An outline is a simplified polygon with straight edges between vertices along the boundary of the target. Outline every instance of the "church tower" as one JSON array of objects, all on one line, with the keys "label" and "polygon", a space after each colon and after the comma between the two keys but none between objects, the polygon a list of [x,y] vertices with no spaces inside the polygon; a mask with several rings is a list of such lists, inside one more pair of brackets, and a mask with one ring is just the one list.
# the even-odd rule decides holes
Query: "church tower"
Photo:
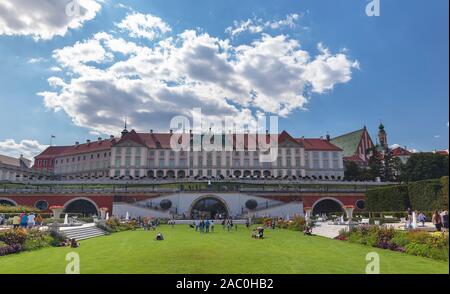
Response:
[{"label": "church tower", "polygon": [[388,151],[389,147],[388,146],[387,133],[386,133],[384,125],[381,123],[380,123],[378,135],[379,143],[382,148],[384,151]]}]

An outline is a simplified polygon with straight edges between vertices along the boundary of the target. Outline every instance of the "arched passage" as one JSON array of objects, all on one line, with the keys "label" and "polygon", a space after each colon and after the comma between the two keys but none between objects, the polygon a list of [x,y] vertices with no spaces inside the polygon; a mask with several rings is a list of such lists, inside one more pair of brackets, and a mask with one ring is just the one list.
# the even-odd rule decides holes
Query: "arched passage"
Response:
[{"label": "arched passage", "polygon": [[15,201],[5,198],[0,198],[0,206],[17,206],[17,203]]},{"label": "arched passage", "polygon": [[226,205],[223,200],[213,196],[206,196],[208,197],[203,197],[195,201],[192,205],[190,212],[192,218],[195,219],[205,218],[206,219],[216,219],[219,214],[224,217],[228,217],[229,213]]},{"label": "arched passage", "polygon": [[344,212],[342,203],[339,201],[335,199],[331,198],[325,198],[316,202],[313,207],[313,211],[312,214],[315,215],[327,214]]},{"label": "arched passage", "polygon": [[98,209],[97,205],[93,202],[91,200],[82,198],[78,198],[70,201],[65,205],[64,212],[67,213],[71,213],[82,214],[86,216],[98,215]]}]

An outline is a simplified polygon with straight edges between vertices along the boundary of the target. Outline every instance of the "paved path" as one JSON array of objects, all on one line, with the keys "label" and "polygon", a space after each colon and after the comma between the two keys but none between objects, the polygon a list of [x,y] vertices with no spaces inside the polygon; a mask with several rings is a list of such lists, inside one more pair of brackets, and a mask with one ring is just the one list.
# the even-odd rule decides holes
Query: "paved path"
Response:
[{"label": "paved path", "polygon": [[313,229],[313,234],[316,235],[328,238],[333,239],[339,236],[339,232],[343,229],[348,229],[348,225],[331,225],[327,223],[329,222],[317,222],[316,225],[318,226]]}]

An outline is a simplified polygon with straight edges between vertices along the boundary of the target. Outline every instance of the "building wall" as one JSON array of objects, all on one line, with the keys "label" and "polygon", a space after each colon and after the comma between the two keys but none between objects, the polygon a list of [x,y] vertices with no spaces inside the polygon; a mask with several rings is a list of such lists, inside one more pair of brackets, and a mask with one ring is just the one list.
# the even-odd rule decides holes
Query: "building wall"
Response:
[{"label": "building wall", "polygon": [[145,176],[156,177],[169,177],[173,175],[178,178],[187,177],[214,177],[236,175],[244,176],[248,174],[254,176],[263,175],[269,171],[271,176],[279,177],[292,176],[332,176],[336,178],[344,176],[342,152],[332,151],[306,151],[302,148],[279,148],[279,155],[277,161],[270,163],[259,162],[259,153],[255,151],[239,151],[227,152],[223,151],[201,152],[176,152],[165,149],[150,149],[146,147],[113,147],[111,154],[111,169],[109,173],[109,177],[141,177]]}]

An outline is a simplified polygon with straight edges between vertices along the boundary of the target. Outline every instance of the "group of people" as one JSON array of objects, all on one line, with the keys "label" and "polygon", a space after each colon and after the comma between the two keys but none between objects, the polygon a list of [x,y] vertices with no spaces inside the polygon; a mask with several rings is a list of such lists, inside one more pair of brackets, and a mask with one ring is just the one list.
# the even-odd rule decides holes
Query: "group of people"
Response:
[{"label": "group of people", "polygon": [[[448,231],[449,227],[448,211],[441,211],[437,210],[432,214],[431,221],[438,232],[441,232],[444,228],[444,230]],[[414,212],[410,207],[407,212],[406,227],[408,229],[413,229],[414,216]],[[424,212],[418,212],[416,221],[422,224],[422,227],[424,227],[426,222],[427,222],[427,218]]]},{"label": "group of people", "polygon": [[195,231],[198,232],[198,231],[201,233],[207,233],[214,232],[214,220],[208,220],[210,219],[203,220],[195,220],[193,224],[192,223],[191,228],[195,228]]},{"label": "group of people", "polygon": [[435,212],[432,217],[432,221],[435,226],[437,231],[440,232],[444,229],[444,230],[448,231],[449,229],[449,224],[448,211],[435,211]]},{"label": "group of people", "polygon": [[33,212],[29,213],[22,212],[20,215],[15,215],[12,219],[12,224],[14,229],[18,228],[22,228],[27,229],[25,228],[31,229],[35,227],[36,226],[41,226],[43,222],[43,217],[39,214],[36,216]]}]

